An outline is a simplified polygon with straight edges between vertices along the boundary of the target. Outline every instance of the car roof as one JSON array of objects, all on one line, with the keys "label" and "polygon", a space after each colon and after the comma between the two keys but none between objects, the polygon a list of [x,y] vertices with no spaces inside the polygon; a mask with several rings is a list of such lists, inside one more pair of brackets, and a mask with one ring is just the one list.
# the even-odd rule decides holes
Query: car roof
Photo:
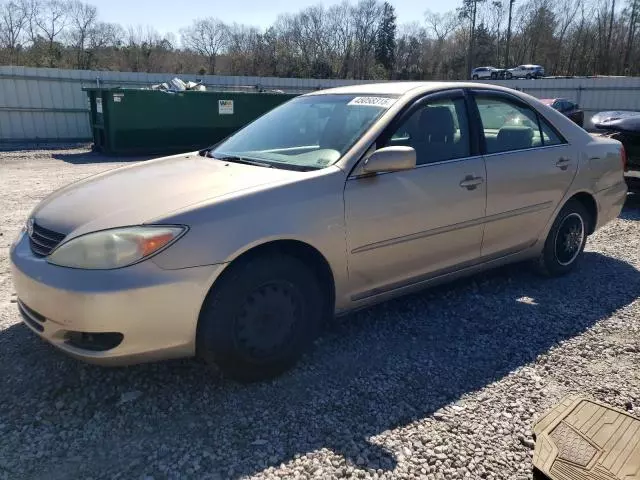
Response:
[{"label": "car roof", "polygon": [[507,91],[513,93],[512,89],[493,85],[467,82],[428,82],[430,81],[417,82],[391,81],[393,82],[388,82],[365,84],[360,84],[333,88],[311,92],[306,94],[307,96],[318,95],[341,94],[372,95],[391,95],[422,94],[434,91],[457,88],[475,88],[490,89],[498,91]]},{"label": "car roof", "polygon": [[450,82],[380,82],[382,83],[360,84],[333,88],[312,92],[306,95],[341,94],[388,94],[403,95],[414,89],[431,85],[434,91]]}]

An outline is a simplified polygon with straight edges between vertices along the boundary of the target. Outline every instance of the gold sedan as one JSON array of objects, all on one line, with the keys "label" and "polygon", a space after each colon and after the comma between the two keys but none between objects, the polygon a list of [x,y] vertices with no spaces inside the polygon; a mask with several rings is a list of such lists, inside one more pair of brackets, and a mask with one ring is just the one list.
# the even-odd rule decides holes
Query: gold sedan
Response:
[{"label": "gold sedan", "polygon": [[529,260],[547,275],[561,275],[575,269],[589,235],[619,214],[627,193],[623,174],[624,151],[618,141],[594,138],[559,113],[528,95],[504,88],[473,83],[402,83],[349,86],[300,96],[271,111],[213,148],[131,165],[94,176],[56,191],[35,208],[11,250],[13,277],[24,322],[41,337],[71,355],[93,363],[114,365],[197,355],[218,366],[230,378],[247,381],[269,378],[291,367],[308,348],[328,318],[414,290],[510,262]]}]

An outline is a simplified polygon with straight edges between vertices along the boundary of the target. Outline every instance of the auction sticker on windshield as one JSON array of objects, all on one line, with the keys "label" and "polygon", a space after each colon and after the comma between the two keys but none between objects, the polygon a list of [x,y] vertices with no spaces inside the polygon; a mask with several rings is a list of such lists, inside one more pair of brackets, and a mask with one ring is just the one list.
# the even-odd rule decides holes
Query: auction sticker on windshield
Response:
[{"label": "auction sticker on windshield", "polygon": [[372,106],[374,107],[387,108],[391,106],[397,100],[393,98],[381,97],[365,96],[367,97],[356,97],[349,102],[348,105]]}]

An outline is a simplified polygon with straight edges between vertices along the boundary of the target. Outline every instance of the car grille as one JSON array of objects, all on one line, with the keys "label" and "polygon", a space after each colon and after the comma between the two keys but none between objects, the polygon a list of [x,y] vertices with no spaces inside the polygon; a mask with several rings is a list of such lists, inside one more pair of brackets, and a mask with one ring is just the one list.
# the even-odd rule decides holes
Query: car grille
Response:
[{"label": "car grille", "polygon": [[52,250],[60,244],[65,237],[65,235],[45,228],[40,226],[34,222],[32,231],[29,234],[30,246],[33,253],[39,257],[44,257],[50,254]]}]

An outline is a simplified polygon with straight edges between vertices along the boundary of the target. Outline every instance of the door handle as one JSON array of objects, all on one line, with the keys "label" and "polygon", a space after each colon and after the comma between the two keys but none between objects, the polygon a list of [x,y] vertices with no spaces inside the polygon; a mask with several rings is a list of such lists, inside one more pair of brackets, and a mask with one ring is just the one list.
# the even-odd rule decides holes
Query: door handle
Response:
[{"label": "door handle", "polygon": [[460,187],[465,188],[469,190],[473,190],[477,188],[477,186],[483,183],[484,181],[485,180],[481,177],[475,177],[472,175],[468,175],[459,183]]},{"label": "door handle", "polygon": [[555,165],[562,170],[567,170],[571,162],[571,160],[567,158],[563,158],[561,157],[556,163]]}]

